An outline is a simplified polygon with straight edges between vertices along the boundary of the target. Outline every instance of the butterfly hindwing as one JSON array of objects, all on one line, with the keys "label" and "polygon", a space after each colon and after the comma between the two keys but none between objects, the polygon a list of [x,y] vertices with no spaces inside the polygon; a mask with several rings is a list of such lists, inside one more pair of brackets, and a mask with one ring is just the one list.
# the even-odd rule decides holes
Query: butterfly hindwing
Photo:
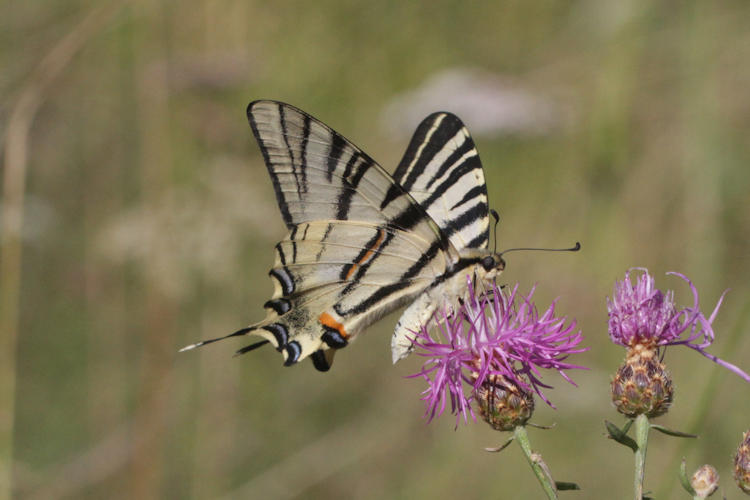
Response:
[{"label": "butterfly hindwing", "polygon": [[[282,352],[288,365],[319,351],[343,347],[366,326],[419,293],[445,271],[446,260],[437,254],[433,259],[423,260],[431,243],[404,231],[367,223],[348,221],[315,221],[294,226],[286,238],[276,245],[276,261],[270,272],[275,288],[273,296],[265,305],[267,312],[266,319],[252,327],[253,333],[265,337]],[[406,276],[410,269],[416,269],[412,276]]]}]

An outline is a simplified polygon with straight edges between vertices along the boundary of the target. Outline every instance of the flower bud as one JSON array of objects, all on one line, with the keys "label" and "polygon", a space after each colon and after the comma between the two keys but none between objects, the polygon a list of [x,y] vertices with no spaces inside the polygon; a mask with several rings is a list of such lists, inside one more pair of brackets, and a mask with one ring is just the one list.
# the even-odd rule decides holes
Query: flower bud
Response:
[{"label": "flower bud", "polygon": [[534,401],[533,394],[501,376],[488,376],[475,393],[475,398],[478,404],[480,414],[485,421],[496,430],[503,431],[512,431],[515,427],[524,425],[532,416],[534,409]]},{"label": "flower bud", "polygon": [[749,430],[743,434],[743,440],[738,449],[734,459],[734,476],[739,488],[745,493],[750,494],[750,430]]},{"label": "flower bud", "polygon": [[719,483],[719,474],[713,466],[706,464],[699,468],[691,477],[690,483],[698,498],[704,499],[710,496],[718,489]]},{"label": "flower bud", "polygon": [[662,415],[668,411],[673,399],[673,389],[670,374],[659,360],[655,348],[650,348],[642,344],[637,344],[627,351],[625,363],[618,370],[611,384],[611,396],[617,411],[631,418],[644,414],[650,418]]}]

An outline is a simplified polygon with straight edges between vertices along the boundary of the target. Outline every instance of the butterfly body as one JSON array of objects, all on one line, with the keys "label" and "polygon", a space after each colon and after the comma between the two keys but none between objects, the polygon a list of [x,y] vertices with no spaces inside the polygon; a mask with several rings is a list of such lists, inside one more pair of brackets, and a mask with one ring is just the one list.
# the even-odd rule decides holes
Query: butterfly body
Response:
[{"label": "butterfly body", "polygon": [[427,325],[435,313],[450,313],[457,308],[459,301],[464,298],[467,288],[467,276],[472,277],[472,281],[481,285],[493,279],[504,269],[505,263],[499,254],[473,250],[462,251],[463,256],[444,275],[444,280],[434,284],[415,299],[413,303],[406,309],[397,323],[391,342],[392,358],[394,363],[405,357],[410,353],[415,332],[419,330],[422,326]]},{"label": "butterfly body", "polygon": [[[396,308],[409,304],[397,325],[392,340],[393,362],[409,354],[413,332],[428,324],[436,311],[453,308],[467,290],[467,275],[478,284],[494,278],[504,267],[501,257],[488,249],[489,217],[484,176],[475,146],[460,119],[448,113],[436,113],[426,118],[416,131],[393,177],[351,142],[311,116],[290,105],[273,101],[255,101],[248,106],[248,117],[272,180],[281,214],[290,232],[276,245],[274,265],[269,274],[275,286],[272,298],[265,303],[266,319],[231,335],[257,334],[274,345],[289,366],[309,356],[318,370],[328,370],[336,350],[345,346],[368,326]],[[220,339],[214,339],[186,347],[193,348]]]}]

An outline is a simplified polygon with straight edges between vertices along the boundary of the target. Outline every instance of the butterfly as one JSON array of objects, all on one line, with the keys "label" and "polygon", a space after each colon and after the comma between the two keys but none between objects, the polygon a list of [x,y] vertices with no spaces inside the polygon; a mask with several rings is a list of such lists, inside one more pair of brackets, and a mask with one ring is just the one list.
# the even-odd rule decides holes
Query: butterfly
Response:
[{"label": "butterfly", "polygon": [[247,115],[271,178],[281,214],[289,232],[275,247],[275,263],[269,274],[275,284],[272,298],[265,303],[266,319],[226,336],[187,346],[183,351],[231,337],[253,334],[265,339],[237,351],[240,355],[270,342],[283,355],[286,367],[310,356],[316,369],[326,372],[331,366],[334,354],[384,315],[409,303],[396,326],[391,343],[393,363],[410,354],[414,332],[430,324],[436,311],[454,308],[468,290],[467,277],[480,285],[494,279],[506,266],[500,254],[489,250],[489,206],[484,174],[475,144],[459,117],[447,112],[432,113],[419,124],[393,177],[353,143],[310,115],[283,102],[260,100],[249,103]]}]

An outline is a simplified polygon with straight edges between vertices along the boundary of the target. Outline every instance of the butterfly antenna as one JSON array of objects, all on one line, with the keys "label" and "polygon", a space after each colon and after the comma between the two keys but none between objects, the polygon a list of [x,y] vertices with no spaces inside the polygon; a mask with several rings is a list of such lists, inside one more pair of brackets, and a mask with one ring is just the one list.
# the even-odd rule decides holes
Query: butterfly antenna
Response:
[{"label": "butterfly antenna", "polygon": [[576,242],[574,246],[570,248],[564,248],[560,249],[556,248],[532,248],[528,247],[520,248],[515,248],[507,249],[500,253],[501,256],[508,252],[517,251],[540,251],[563,252],[576,252],[580,250],[581,246],[580,242]]},{"label": "butterfly antenna", "polygon": [[500,218],[498,212],[494,209],[490,209],[490,213],[495,220],[495,223],[493,227],[494,235],[494,242],[493,253],[497,253],[497,227],[500,221]]}]

